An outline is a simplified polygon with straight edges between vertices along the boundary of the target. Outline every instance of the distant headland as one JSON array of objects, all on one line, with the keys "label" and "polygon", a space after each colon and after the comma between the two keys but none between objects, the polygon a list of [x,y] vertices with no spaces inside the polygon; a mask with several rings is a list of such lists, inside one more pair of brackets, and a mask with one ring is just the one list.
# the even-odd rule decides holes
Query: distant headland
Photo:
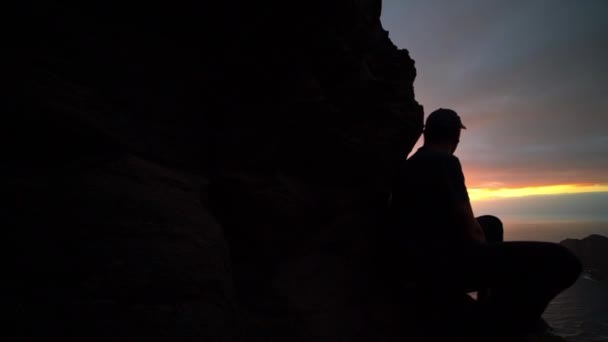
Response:
[{"label": "distant headland", "polygon": [[583,264],[585,272],[585,276],[595,280],[606,281],[608,280],[608,237],[600,235],[594,234],[581,239],[567,239],[560,242],[561,244],[569,249],[579,257]]}]

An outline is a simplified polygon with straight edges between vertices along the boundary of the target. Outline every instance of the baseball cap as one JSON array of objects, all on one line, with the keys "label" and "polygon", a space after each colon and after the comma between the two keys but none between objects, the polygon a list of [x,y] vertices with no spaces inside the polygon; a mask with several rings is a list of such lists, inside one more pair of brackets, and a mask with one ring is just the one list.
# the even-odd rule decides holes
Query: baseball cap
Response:
[{"label": "baseball cap", "polygon": [[466,126],[463,125],[460,117],[454,110],[442,108],[440,108],[429,114],[426,121],[425,128],[427,129],[431,127],[456,128],[466,129]]}]

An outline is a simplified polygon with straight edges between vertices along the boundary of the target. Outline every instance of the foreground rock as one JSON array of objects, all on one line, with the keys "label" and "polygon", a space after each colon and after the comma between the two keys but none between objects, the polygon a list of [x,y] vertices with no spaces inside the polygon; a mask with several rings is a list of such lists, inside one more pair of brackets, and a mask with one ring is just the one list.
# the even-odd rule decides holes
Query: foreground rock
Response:
[{"label": "foreground rock", "polygon": [[17,319],[20,337],[29,340],[61,336],[75,340],[104,341],[125,341],[135,336],[153,341],[190,340],[202,336],[226,341],[234,333],[237,306],[233,289],[227,247],[220,225],[203,207],[198,193],[205,179],[185,176],[132,156],[124,156],[92,165],[70,165],[40,174],[15,177],[7,187],[16,197],[7,216],[10,245],[15,247],[12,256],[16,262],[15,277],[4,282],[10,285],[11,316]]}]

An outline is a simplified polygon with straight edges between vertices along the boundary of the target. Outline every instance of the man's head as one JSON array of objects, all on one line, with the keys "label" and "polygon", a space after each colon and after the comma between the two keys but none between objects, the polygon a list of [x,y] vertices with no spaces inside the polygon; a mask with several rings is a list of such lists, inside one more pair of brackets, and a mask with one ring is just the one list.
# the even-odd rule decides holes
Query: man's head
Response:
[{"label": "man's head", "polygon": [[461,129],[465,129],[467,128],[463,125],[459,116],[456,112],[450,109],[439,108],[430,114],[427,118],[424,130],[424,134],[425,144],[448,146],[453,154],[459,142]]}]

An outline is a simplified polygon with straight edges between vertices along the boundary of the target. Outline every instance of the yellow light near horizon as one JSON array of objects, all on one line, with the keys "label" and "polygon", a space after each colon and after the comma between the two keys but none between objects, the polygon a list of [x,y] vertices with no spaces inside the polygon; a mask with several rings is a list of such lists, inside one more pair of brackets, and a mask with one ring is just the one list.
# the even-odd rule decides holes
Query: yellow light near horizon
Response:
[{"label": "yellow light near horizon", "polygon": [[468,189],[469,196],[472,201],[480,201],[488,199],[519,197],[539,195],[553,195],[578,193],[599,192],[608,192],[608,185],[596,184],[590,185],[568,184],[556,185],[532,187],[514,188],[502,188],[498,189],[480,188]]}]

